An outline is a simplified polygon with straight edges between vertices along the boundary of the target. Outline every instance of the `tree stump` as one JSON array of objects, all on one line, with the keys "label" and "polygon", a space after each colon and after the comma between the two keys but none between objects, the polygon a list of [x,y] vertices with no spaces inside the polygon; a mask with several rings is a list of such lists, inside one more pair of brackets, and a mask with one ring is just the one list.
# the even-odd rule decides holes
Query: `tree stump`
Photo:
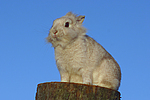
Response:
[{"label": "tree stump", "polygon": [[120,100],[120,92],[119,92],[115,90],[110,89],[98,86],[92,85],[81,84],[75,83],[59,82],[48,82],[39,84],[38,85],[37,87],[36,100]]}]

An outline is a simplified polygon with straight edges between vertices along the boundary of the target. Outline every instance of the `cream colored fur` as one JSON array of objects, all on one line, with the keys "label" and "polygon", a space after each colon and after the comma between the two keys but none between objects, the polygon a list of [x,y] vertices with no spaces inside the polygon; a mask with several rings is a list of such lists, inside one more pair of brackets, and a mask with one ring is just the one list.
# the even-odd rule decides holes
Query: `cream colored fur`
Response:
[{"label": "cream colored fur", "polygon": [[54,20],[52,28],[51,27],[49,35],[46,40],[52,44],[55,50],[55,57],[57,66],[61,76],[61,82],[70,82],[87,84],[92,85],[97,85],[117,90],[119,89],[121,78],[121,73],[120,68],[118,64],[110,54],[98,43],[93,39],[85,34],[86,30],[82,25],[83,20],[84,22],[85,16],[78,16],[70,12],[64,16],[55,20]]}]

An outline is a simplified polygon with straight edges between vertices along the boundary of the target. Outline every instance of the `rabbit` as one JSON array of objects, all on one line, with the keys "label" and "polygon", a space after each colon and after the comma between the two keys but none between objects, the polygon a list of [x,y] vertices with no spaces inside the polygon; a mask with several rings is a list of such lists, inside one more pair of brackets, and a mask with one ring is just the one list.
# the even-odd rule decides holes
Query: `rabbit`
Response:
[{"label": "rabbit", "polygon": [[121,77],[121,71],[119,65],[111,55],[98,43],[92,38],[87,35],[86,34],[86,28],[83,27],[82,24],[85,18],[86,17],[81,15],[79,16],[71,12],[68,12],[66,15],[53,21],[53,24],[49,32],[49,34],[47,38],[46,38],[48,42],[50,42],[54,48],[55,54],[55,58],[58,70],[59,70],[61,77],[61,82],[67,82],[78,83],[82,84],[95,85],[111,89],[118,90],[120,85]]}]

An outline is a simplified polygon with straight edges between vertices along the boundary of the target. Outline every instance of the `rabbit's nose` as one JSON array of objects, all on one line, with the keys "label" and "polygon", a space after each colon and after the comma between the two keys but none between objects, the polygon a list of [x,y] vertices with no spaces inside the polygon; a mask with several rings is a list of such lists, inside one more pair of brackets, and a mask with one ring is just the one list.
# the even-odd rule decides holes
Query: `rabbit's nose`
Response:
[{"label": "rabbit's nose", "polygon": [[56,30],[54,30],[53,33],[53,37],[56,38],[57,36],[58,31]]},{"label": "rabbit's nose", "polygon": [[54,32],[55,36],[58,31],[57,30]]}]

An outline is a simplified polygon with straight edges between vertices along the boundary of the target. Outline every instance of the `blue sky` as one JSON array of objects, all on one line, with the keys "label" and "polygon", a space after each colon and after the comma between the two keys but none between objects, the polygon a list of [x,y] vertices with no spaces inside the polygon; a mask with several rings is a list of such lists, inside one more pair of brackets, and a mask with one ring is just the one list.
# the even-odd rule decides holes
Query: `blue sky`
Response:
[{"label": "blue sky", "polygon": [[122,74],[122,79],[120,89],[122,100],[148,100],[150,93],[150,37],[150,1],[148,0],[93,0],[60,0],[8,0],[1,0],[0,3],[0,100],[34,100],[36,93],[37,84],[45,82],[60,81],[60,77],[59,72],[56,66],[54,56],[54,50],[51,46],[51,44],[48,44],[45,39],[48,35],[49,30],[52,25],[53,20],[62,16],[71,11],[77,14],[86,16],[84,23],[84,25],[88,30],[87,34],[93,38],[99,43],[116,59],[119,64],[121,68]]}]

